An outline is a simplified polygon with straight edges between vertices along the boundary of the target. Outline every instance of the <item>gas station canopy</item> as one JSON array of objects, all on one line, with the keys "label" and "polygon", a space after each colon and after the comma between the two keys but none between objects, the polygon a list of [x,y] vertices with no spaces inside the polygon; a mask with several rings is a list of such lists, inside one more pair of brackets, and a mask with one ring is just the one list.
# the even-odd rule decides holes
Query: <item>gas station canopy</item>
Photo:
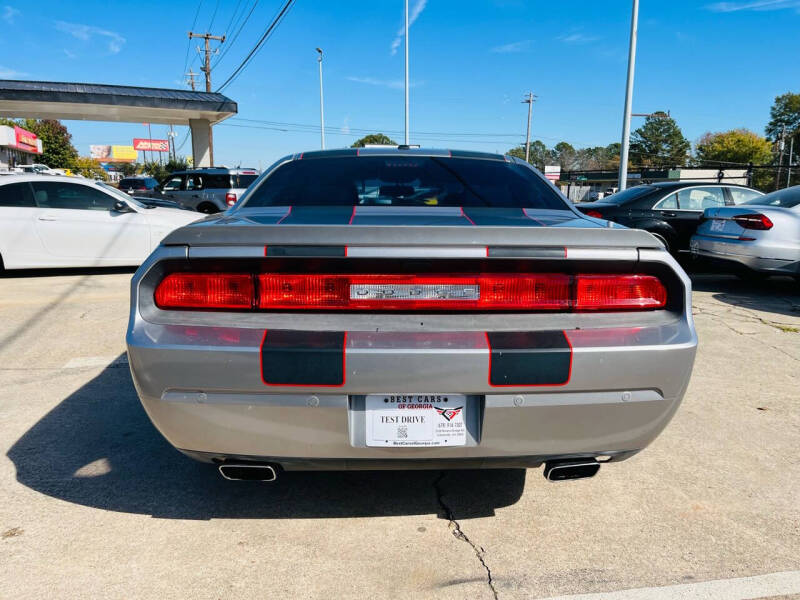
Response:
[{"label": "gas station canopy", "polygon": [[236,114],[238,109],[235,102],[222,94],[196,91],[97,84],[30,81],[0,80],[0,116],[10,118],[22,118],[106,121],[168,124],[190,126],[192,133],[192,146],[196,166],[206,166],[210,164],[209,148],[210,126]]}]

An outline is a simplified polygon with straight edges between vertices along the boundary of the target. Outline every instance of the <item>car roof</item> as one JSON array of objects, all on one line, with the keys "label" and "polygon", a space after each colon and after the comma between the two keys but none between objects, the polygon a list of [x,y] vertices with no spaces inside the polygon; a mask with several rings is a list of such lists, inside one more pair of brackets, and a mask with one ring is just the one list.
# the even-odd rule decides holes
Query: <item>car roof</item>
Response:
[{"label": "car roof", "polygon": [[169,176],[173,176],[187,174],[201,174],[205,173],[212,174],[258,174],[258,169],[254,168],[248,168],[244,167],[238,168],[216,167],[203,167],[205,168],[189,169],[171,172]]},{"label": "car roof", "polygon": [[37,182],[48,181],[63,182],[65,181],[83,183],[81,182],[95,183],[95,180],[79,176],[53,175],[25,173],[17,174],[5,176],[0,179],[0,183],[5,184],[15,182]]},{"label": "car roof", "polygon": [[707,186],[708,185],[720,185],[745,188],[749,189],[747,185],[721,182],[714,180],[698,180],[696,181],[678,181],[656,182],[647,184],[643,184],[648,187],[652,187],[664,189],[676,189],[701,185]]},{"label": "car roof", "polygon": [[509,158],[500,154],[474,151],[424,148],[401,146],[372,146],[361,148],[349,148],[326,150],[315,150],[295,154],[287,158],[296,160],[309,159],[320,159],[353,156],[403,156],[469,158],[508,162]]}]

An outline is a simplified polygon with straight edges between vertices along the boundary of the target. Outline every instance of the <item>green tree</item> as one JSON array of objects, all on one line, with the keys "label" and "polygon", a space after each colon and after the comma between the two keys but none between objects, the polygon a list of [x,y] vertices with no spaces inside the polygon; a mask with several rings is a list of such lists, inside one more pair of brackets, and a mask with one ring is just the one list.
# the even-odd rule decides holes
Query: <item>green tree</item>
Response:
[{"label": "green tree", "polygon": [[[530,143],[530,154],[529,163],[541,171],[543,171],[544,165],[555,163],[553,153],[541,140],[536,140]],[[525,159],[526,150],[525,143],[509,150],[506,154],[523,159]]]},{"label": "green tree", "polygon": [[107,180],[108,176],[105,170],[96,161],[89,157],[77,157],[72,168],[79,174],[87,178]]},{"label": "green tree", "polygon": [[65,126],[56,120],[40,120],[26,119],[20,126],[36,135],[42,142],[43,152],[38,161],[52,168],[73,168],[78,157],[78,153],[72,144],[72,137]]},{"label": "green tree", "polygon": [[352,144],[351,148],[362,148],[366,145],[392,145],[396,147],[397,143],[389,137],[382,133],[375,134],[370,134],[363,137]]},{"label": "green tree", "polygon": [[571,170],[575,168],[577,159],[577,151],[570,143],[563,141],[556,144],[553,149],[553,154],[563,171]]},{"label": "green tree", "polygon": [[787,133],[787,142],[790,136],[795,136],[795,146],[800,140],[800,107],[800,94],[788,92],[776,98],[770,110],[770,120],[765,128],[766,136],[773,141],[779,139],[783,130],[784,125]]},{"label": "green tree", "polygon": [[729,131],[705,134],[697,141],[695,156],[700,166],[723,166],[727,163],[733,163],[746,164],[751,162],[757,165],[766,164],[772,162],[772,151],[770,142],[766,139],[747,129],[735,129]]},{"label": "green tree", "polygon": [[631,161],[636,165],[653,166],[682,166],[686,163],[691,144],[683,135],[675,120],[660,111],[647,118],[644,124],[631,135]]}]

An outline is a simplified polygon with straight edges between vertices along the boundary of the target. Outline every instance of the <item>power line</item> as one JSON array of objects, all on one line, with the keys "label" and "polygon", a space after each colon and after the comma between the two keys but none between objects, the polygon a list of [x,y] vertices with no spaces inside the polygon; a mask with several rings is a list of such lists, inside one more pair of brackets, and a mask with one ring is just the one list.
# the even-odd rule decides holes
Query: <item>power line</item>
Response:
[{"label": "power line", "polygon": [[[204,0],[199,0],[198,4],[192,24],[190,30],[194,30],[199,14],[203,1]],[[188,66],[189,60],[189,54],[191,47],[191,40],[190,38],[187,44],[187,47],[183,72],[185,72]]]},{"label": "power line", "polygon": [[216,91],[220,92],[239,76],[241,72],[247,65],[252,58],[260,49],[271,34],[280,23],[291,7],[294,3],[294,0],[287,0],[282,9],[267,28],[262,36],[242,62],[229,77]]},{"label": "power line", "polygon": [[[216,67],[230,50],[233,46],[250,17],[253,13],[259,2],[259,0],[255,0],[255,1],[244,19],[238,26],[236,32],[232,35],[228,46],[224,48],[219,56],[212,66],[212,68],[216,68]],[[241,15],[244,16],[244,10]]]},{"label": "power line", "polygon": [[219,0],[216,1],[216,2],[214,11],[212,15],[211,21],[207,29],[207,31],[211,31],[218,11],[219,5]]}]

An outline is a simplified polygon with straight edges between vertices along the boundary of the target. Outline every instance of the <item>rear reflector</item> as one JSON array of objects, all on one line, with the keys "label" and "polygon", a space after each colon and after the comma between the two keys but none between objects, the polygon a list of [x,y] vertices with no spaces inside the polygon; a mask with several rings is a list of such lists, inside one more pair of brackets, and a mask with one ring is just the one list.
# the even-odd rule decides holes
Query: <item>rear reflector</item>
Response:
[{"label": "rear reflector", "polygon": [[589,210],[585,212],[586,215],[595,218],[603,219],[603,215],[598,211],[594,210]]},{"label": "rear reflector", "polygon": [[161,308],[251,309],[260,310],[458,311],[463,310],[488,311],[557,311],[642,310],[662,308],[666,305],[667,290],[655,276],[641,275],[493,274],[481,274],[465,276],[440,275],[352,274],[300,274],[268,273],[255,275],[235,273],[174,273],[166,277],[158,286],[155,293],[155,304]]},{"label": "rear reflector", "polygon": [[227,273],[174,273],[167,276],[158,286],[155,293],[155,303],[160,308],[194,308],[227,309],[249,309],[253,307],[254,293],[253,277],[249,274]]},{"label": "rear reflector", "polygon": [[753,213],[749,214],[746,214],[734,216],[733,219],[737,224],[746,229],[757,230],[768,230],[773,227],[773,223],[766,215],[758,213]]},{"label": "rear reflector", "polygon": [[233,206],[236,204],[237,198],[236,194],[232,193],[226,193],[226,202],[227,206]]},{"label": "rear reflector", "polygon": [[666,289],[656,277],[644,275],[577,275],[576,280],[576,295],[574,307],[577,311],[596,310],[612,310],[649,309],[662,308],[666,303]]}]

